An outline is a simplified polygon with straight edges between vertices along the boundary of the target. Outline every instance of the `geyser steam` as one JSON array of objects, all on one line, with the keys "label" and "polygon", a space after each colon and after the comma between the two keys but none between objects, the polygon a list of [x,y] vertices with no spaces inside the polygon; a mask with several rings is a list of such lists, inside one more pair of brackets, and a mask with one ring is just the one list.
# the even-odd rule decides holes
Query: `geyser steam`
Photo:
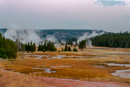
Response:
[{"label": "geyser steam", "polygon": [[20,42],[26,44],[24,43],[32,42],[30,41],[37,43],[35,44],[39,44],[41,40],[39,36],[36,34],[34,30],[18,29],[8,29],[5,33],[4,35],[6,39],[7,38],[8,38],[14,41],[16,41],[17,38]]},{"label": "geyser steam", "polygon": [[58,39],[53,35],[47,35],[45,38],[45,40],[50,41],[54,43],[58,43]]},{"label": "geyser steam", "polygon": [[87,46],[91,46],[90,47],[92,46],[92,41],[90,39],[91,37],[95,37],[95,36],[104,34],[104,32],[100,33],[98,33],[95,31],[91,32],[93,33],[89,33],[87,32],[82,35],[84,36],[79,37],[77,41],[77,43],[78,43],[83,40],[86,40],[87,42]]}]

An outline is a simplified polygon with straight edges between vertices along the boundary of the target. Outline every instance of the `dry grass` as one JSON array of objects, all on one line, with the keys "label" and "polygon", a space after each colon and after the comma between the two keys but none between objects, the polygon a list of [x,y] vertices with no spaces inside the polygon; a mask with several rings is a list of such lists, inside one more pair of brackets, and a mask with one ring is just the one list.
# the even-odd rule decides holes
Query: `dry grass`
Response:
[{"label": "dry grass", "polygon": [[18,74],[11,72],[4,71],[0,71],[1,76],[0,79],[0,87],[45,87],[45,84],[39,80],[36,80],[35,78],[25,75]]},{"label": "dry grass", "polygon": [[[44,52],[46,53],[40,52],[35,52],[31,55],[49,55],[49,57],[60,55],[77,56],[85,56],[85,58],[68,58],[68,57],[61,59],[54,59],[48,60],[45,58],[36,60],[36,59],[33,58],[35,57],[22,59],[17,59],[16,61],[12,62],[3,62],[2,65],[4,68],[5,69],[22,73],[25,73],[31,75],[41,76],[48,77],[63,78],[67,78],[84,80],[97,81],[110,81],[121,82],[125,82],[130,83],[130,79],[124,79],[117,77],[111,75],[112,72],[115,72],[115,70],[128,69],[130,69],[130,67],[110,67],[105,63],[116,63],[129,64],[130,62],[126,59],[124,58],[129,57],[130,57],[130,55],[126,55],[125,51],[126,52],[128,52],[130,49],[126,49],[113,48],[115,49],[109,48],[100,48],[96,47],[98,48],[89,48],[84,51],[74,52]],[[68,65],[72,67],[61,67],[51,68],[51,70],[54,70],[58,72],[54,73],[44,73],[46,72],[42,69],[31,69],[34,68],[40,67],[43,68],[49,68],[52,66],[65,66],[63,65]],[[106,68],[94,67],[95,65],[99,65],[106,66]],[[101,57],[108,57],[106,58],[99,58]],[[33,73],[35,72],[40,72],[38,73]],[[110,54],[111,53],[113,54]]]}]

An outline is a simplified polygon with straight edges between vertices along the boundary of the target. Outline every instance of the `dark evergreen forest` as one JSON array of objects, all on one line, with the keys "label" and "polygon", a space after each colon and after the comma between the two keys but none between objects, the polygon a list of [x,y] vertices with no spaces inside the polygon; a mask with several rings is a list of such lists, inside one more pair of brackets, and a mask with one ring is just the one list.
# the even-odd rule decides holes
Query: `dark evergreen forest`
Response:
[{"label": "dark evergreen forest", "polygon": [[43,45],[41,44],[39,44],[38,49],[38,51],[44,51],[42,52],[51,51],[57,51],[57,50],[53,42],[49,41],[45,41]]},{"label": "dark evergreen forest", "polygon": [[130,33],[129,32],[126,32],[122,33],[108,33],[101,35],[91,38],[92,42],[93,47],[94,46],[98,46],[111,47],[115,47],[126,48],[130,48]]},{"label": "dark evergreen forest", "polygon": [[6,38],[1,36],[3,35],[0,33],[0,58],[6,59],[6,58],[10,59],[14,58],[13,59],[17,57],[17,47],[15,43],[14,41],[13,43],[13,41],[9,39],[4,39]]}]

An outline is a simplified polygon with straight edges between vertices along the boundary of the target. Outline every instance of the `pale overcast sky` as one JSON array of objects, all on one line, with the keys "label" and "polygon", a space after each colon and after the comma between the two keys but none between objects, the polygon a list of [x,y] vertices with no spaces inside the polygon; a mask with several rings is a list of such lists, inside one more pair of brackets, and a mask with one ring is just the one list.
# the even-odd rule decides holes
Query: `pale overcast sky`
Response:
[{"label": "pale overcast sky", "polygon": [[130,31],[130,0],[0,0],[0,28],[8,28],[13,25],[13,26],[17,26],[22,29],[69,29],[96,29],[108,31],[112,32],[129,31]]}]

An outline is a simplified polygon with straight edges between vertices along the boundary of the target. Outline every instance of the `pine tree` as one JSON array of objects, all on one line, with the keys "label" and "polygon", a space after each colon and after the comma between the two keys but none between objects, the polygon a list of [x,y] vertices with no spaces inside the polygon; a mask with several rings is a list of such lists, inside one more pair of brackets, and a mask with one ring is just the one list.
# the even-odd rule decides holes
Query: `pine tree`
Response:
[{"label": "pine tree", "polygon": [[80,48],[82,52],[82,49],[86,48],[86,40],[81,40],[83,41],[79,42],[79,50]]},{"label": "pine tree", "polygon": [[[30,52],[32,52],[36,51],[36,47],[35,43],[30,42],[30,44],[28,41],[28,43],[24,45],[25,49],[25,51]],[[40,47],[39,50],[41,49]]]},{"label": "pine tree", "polygon": [[63,51],[68,51],[68,47],[66,43],[65,50]]},{"label": "pine tree", "polygon": [[17,56],[17,47],[15,43],[14,41],[13,43],[13,41],[9,39],[5,39],[4,36],[3,38],[1,32],[0,35],[0,58],[6,59],[6,58],[10,59],[18,57]]},{"label": "pine tree", "polygon": [[63,47],[62,50],[63,51],[64,51]]},{"label": "pine tree", "polygon": [[75,52],[79,51],[76,49],[76,47],[72,50]]},{"label": "pine tree", "polygon": [[38,52],[39,51],[44,51],[42,52],[51,51],[57,51],[57,50],[53,42],[49,41],[47,41],[49,42],[45,41],[44,45],[39,45],[38,49],[39,48]]},{"label": "pine tree", "polygon": [[42,51],[42,45],[39,44],[38,49],[38,51]]},{"label": "pine tree", "polygon": [[71,51],[71,47],[69,45],[68,50],[69,51]]},{"label": "pine tree", "polygon": [[94,46],[98,46],[113,47],[117,47],[126,48],[130,48],[129,43],[130,33],[128,32],[121,33],[123,32],[119,33],[108,33],[101,35],[91,38],[93,46],[94,44]]}]

